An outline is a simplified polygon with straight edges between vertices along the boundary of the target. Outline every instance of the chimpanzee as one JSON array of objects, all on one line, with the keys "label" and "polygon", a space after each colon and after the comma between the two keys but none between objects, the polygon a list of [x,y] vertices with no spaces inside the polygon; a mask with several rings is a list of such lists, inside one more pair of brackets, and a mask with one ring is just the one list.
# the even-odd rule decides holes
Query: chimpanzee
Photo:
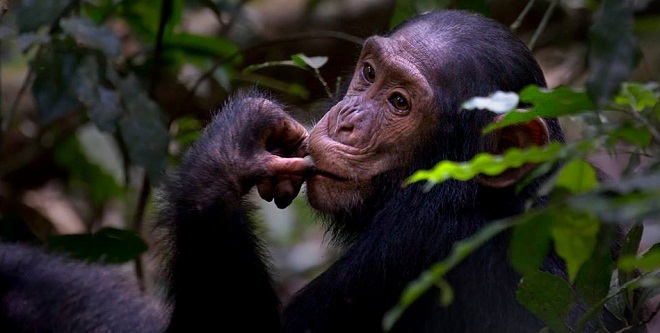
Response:
[{"label": "chimpanzee", "polygon": [[[545,86],[544,75],[527,47],[506,28],[491,19],[459,10],[430,12],[408,20],[387,35],[370,37],[365,44],[344,97],[307,133],[306,129],[283,110],[287,108],[262,92],[242,92],[229,99],[185,157],[177,172],[171,176],[161,192],[159,226],[167,231],[166,243],[171,250],[166,264],[171,315],[167,331],[181,332],[237,330],[250,332],[380,332],[384,313],[396,304],[405,286],[431,265],[445,258],[455,242],[473,234],[490,221],[520,213],[539,181],[516,193],[512,186],[534,167],[529,164],[496,176],[484,176],[465,182],[447,181],[424,192],[422,184],[401,185],[417,169],[428,169],[441,160],[466,161],[481,151],[500,153],[511,147],[527,147],[564,139],[555,119],[539,119],[482,136],[483,127],[497,119],[491,112],[462,110],[461,103],[474,96],[485,96],[495,91],[518,91],[530,84]],[[516,301],[515,292],[521,276],[507,263],[507,237],[505,233],[474,253],[447,276],[456,296],[449,307],[440,306],[437,291],[429,292],[404,313],[392,330],[398,332],[537,332],[545,325]],[[267,254],[251,219],[254,209],[247,196],[254,187],[264,200],[274,200],[278,207],[288,206],[304,184],[309,204],[320,212],[342,253],[335,263],[300,291],[292,300],[281,302],[273,286]],[[19,296],[7,301],[7,293],[30,279],[27,260],[12,268],[22,279],[6,279],[6,267],[2,267],[2,323],[29,326],[28,317],[8,318],[9,310],[27,304]],[[75,328],[54,331],[94,331],[95,327],[111,327],[102,321],[111,319],[124,325],[122,332],[137,331],[134,321],[139,312],[119,318],[101,315],[91,310],[115,312],[102,304],[89,304],[79,315],[88,320]],[[549,256],[542,269],[564,277],[564,265],[557,256]],[[128,308],[135,302],[122,297],[122,290],[96,290],[111,299],[121,298]],[[105,285],[109,277],[90,273],[96,284]],[[34,288],[51,285],[42,272]],[[38,321],[58,314],[42,312],[31,320]],[[577,307],[567,324],[571,325],[583,310]],[[65,288],[78,289],[77,282],[68,280]],[[157,329],[163,322],[149,317]],[[2,266],[12,260],[1,254]],[[67,296],[62,302],[77,302]]]}]

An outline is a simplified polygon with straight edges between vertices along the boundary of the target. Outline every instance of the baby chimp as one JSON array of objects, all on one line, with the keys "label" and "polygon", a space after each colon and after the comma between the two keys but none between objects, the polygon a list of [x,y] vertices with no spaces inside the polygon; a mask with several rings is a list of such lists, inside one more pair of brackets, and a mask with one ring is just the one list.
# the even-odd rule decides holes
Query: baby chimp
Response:
[{"label": "baby chimp", "polygon": [[[461,110],[461,103],[474,96],[486,96],[496,91],[518,91],[530,84],[545,86],[543,73],[525,45],[507,28],[487,18],[466,12],[449,10],[424,14],[405,22],[387,35],[367,39],[344,97],[309,132],[284,111],[284,107],[259,92],[240,93],[229,100],[186,155],[177,173],[171,176],[161,192],[159,226],[166,229],[171,252],[166,266],[171,314],[167,330],[173,332],[220,331],[234,328],[246,332],[381,332],[384,313],[396,304],[405,286],[433,264],[447,256],[454,243],[473,234],[490,221],[520,213],[538,184],[534,183],[519,194],[512,186],[534,167],[529,164],[493,177],[482,177],[467,182],[447,181],[425,192],[422,185],[401,186],[415,170],[432,168],[439,160],[467,161],[481,151],[500,153],[511,147],[521,148],[564,140],[556,120],[539,119],[483,137],[480,130],[497,119],[490,112]],[[437,291],[431,291],[408,309],[392,330],[396,332],[538,332],[545,325],[516,301],[515,292],[521,276],[508,264],[506,234],[478,249],[446,277],[456,294],[450,306],[440,306]],[[342,254],[329,268],[300,291],[293,299],[281,303],[273,287],[268,259],[250,218],[253,210],[246,196],[255,186],[262,199],[275,201],[278,207],[287,207],[305,183],[308,203],[322,214]],[[544,262],[544,270],[564,277],[563,263],[553,254]],[[126,321],[123,332],[135,331],[128,318],[112,318],[117,322]],[[1,318],[19,329],[26,319]],[[21,287],[3,280],[3,291]],[[121,290],[113,290],[107,298],[120,297]],[[3,311],[19,304],[2,302]],[[95,315],[99,328],[107,317]],[[80,326],[76,331],[88,331],[97,326]],[[584,311],[576,308],[570,318],[576,318]],[[108,277],[93,277],[102,285]]]}]

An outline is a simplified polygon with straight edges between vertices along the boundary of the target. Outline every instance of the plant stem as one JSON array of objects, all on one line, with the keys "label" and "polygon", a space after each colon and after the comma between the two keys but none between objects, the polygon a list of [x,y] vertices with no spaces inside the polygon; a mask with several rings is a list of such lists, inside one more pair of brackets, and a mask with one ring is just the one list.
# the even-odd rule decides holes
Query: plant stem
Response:
[{"label": "plant stem", "polygon": [[535,0],[530,0],[515,21],[511,24],[510,28],[512,31],[516,31],[520,26],[522,22],[533,6],[535,2]]},{"label": "plant stem", "polygon": [[541,21],[530,41],[528,47],[532,51],[538,39],[547,26],[550,18],[559,0],[552,0]]}]

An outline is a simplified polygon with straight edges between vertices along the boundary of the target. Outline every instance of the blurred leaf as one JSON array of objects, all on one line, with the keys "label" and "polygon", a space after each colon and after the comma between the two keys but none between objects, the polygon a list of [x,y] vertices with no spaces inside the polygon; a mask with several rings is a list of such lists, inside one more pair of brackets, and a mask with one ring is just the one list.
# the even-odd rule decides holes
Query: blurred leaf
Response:
[{"label": "blurred leaf", "polygon": [[608,295],[613,274],[614,265],[611,250],[615,242],[618,242],[618,227],[610,226],[602,226],[599,235],[596,247],[592,255],[581,267],[575,281],[575,287],[581,297],[589,307],[603,307],[603,301]]},{"label": "blurred leaf", "polygon": [[81,46],[90,49],[100,51],[105,54],[108,58],[113,59],[117,58],[120,54],[121,43],[117,35],[109,28],[105,26],[100,26],[88,19],[83,17],[76,17],[72,18],[64,19],[60,20],[60,25],[64,31],[71,35],[80,47]]},{"label": "blurred leaf", "polygon": [[651,143],[652,135],[648,127],[644,126],[636,126],[629,124],[619,124],[617,128],[609,133],[608,138],[608,142],[610,145],[614,145],[620,140],[624,141],[638,147],[643,148],[647,147]]},{"label": "blurred leaf", "polygon": [[57,164],[65,168],[69,173],[69,185],[83,189],[91,202],[96,205],[101,205],[110,198],[114,198],[123,194],[123,189],[117,183],[114,177],[107,173],[97,164],[91,162],[83,152],[81,145],[76,138],[73,136],[59,145],[55,151],[55,160]]},{"label": "blurred leaf", "polygon": [[68,253],[76,258],[92,262],[110,263],[115,264],[124,263],[135,259],[149,248],[147,244],[134,232],[109,227],[100,229],[98,232],[91,234],[80,234],[56,236],[48,238],[48,245],[52,249]]},{"label": "blurred leaf", "polygon": [[31,66],[35,73],[35,77],[32,87],[32,92],[36,101],[42,124],[48,123],[72,112],[81,106],[77,99],[75,91],[77,87],[71,79],[74,75],[80,60],[76,54],[66,50],[66,48],[59,44],[51,44],[47,47],[42,47],[33,60]]},{"label": "blurred leaf", "polygon": [[186,33],[176,33],[167,36],[164,40],[164,47],[168,49],[174,49],[178,51],[183,51],[188,54],[222,58],[232,55],[238,52],[238,46],[234,43],[225,38]]},{"label": "blurred leaf", "polygon": [[301,65],[292,60],[283,60],[281,61],[271,61],[258,64],[251,65],[244,68],[243,71],[244,74],[248,74],[256,71],[263,68],[278,66],[290,66],[302,69],[308,69],[305,64]]},{"label": "blurred leaf", "polygon": [[657,217],[660,212],[660,190],[644,192],[636,192],[618,195],[609,195],[605,193],[590,193],[585,195],[572,197],[568,198],[567,202],[572,209],[592,214],[604,222],[624,224],[646,218]]},{"label": "blurred leaf", "polygon": [[657,90],[659,86],[657,82],[646,83],[644,84],[627,82],[622,84],[621,92],[614,98],[615,103],[624,106],[628,106],[638,112],[643,110],[646,108],[652,108],[656,106],[660,98],[660,95]]},{"label": "blurred leaf", "polygon": [[121,79],[115,72],[109,72],[108,77],[116,87],[126,108],[126,112],[120,120],[119,125],[121,136],[127,146],[131,160],[138,165],[144,168],[153,184],[157,185],[161,179],[167,165],[167,152],[169,137],[160,108],[154,101],[150,99],[139,81],[133,74]]},{"label": "blurred leaf", "polygon": [[301,67],[303,67],[306,65],[314,69],[318,69],[327,63],[329,57],[319,56],[313,57],[309,57],[303,54],[296,54],[291,57],[294,62]]},{"label": "blurred leaf", "polygon": [[628,272],[638,269],[644,272],[649,272],[660,268],[660,243],[656,243],[650,248],[642,254],[638,256],[636,255],[629,255],[623,256],[619,259],[618,266],[621,270]]},{"label": "blurred leaf", "polygon": [[20,33],[34,31],[38,30],[41,26],[48,26],[54,23],[57,18],[61,15],[62,11],[66,8],[70,1],[68,0],[23,0],[19,2],[16,21]]},{"label": "blurred leaf", "polygon": [[553,332],[567,332],[568,330],[565,324],[565,319],[572,307],[574,296],[570,286],[567,282],[560,278],[549,273],[540,271],[523,277],[517,291],[517,300],[544,322]]},{"label": "blurred leaf", "polygon": [[525,123],[538,117],[547,118],[551,118],[582,113],[594,109],[593,103],[589,99],[586,93],[573,90],[567,87],[559,87],[551,90],[539,87],[535,85],[530,85],[523,89],[519,94],[521,102],[533,104],[533,107],[525,112],[509,112],[497,123],[491,124],[484,129],[484,133],[490,132],[496,129],[505,127],[511,125]]},{"label": "blurred leaf", "polygon": [[18,46],[21,52],[25,52],[33,46],[36,45],[46,44],[50,42],[51,38],[47,35],[29,32],[25,33],[19,35],[17,39]]},{"label": "blurred leaf", "polygon": [[549,214],[535,214],[522,219],[524,221],[513,228],[509,249],[509,256],[512,266],[523,275],[529,275],[534,273],[538,270],[545,260],[551,248],[551,240],[550,229],[553,217]]},{"label": "blurred leaf", "polygon": [[596,246],[597,236],[600,226],[599,221],[588,215],[584,214],[576,214],[569,211],[556,217],[552,223],[551,232],[555,245],[555,249],[557,253],[566,263],[570,283],[574,281],[581,267],[591,256]]},{"label": "blurred leaf", "polygon": [[581,159],[575,159],[564,164],[560,170],[556,179],[555,187],[565,188],[573,194],[579,194],[587,192],[598,186],[598,180],[594,168],[587,162]]},{"label": "blurred leaf", "polygon": [[110,15],[117,11],[117,9],[120,5],[118,0],[96,0],[94,1],[83,1],[81,5],[82,16],[86,17],[90,19],[94,22],[98,24],[105,21],[108,17]]},{"label": "blurred leaf", "polygon": [[470,110],[474,109],[487,110],[500,114],[508,112],[518,107],[519,97],[517,93],[510,92],[496,91],[496,92],[487,97],[474,97],[463,103],[462,108]]},{"label": "blurred leaf", "polygon": [[599,106],[605,105],[617,91],[622,83],[636,66],[639,56],[639,51],[633,31],[634,21],[633,5],[627,0],[604,0],[601,7],[602,11],[590,30],[590,49],[589,58],[590,74],[587,84],[589,94],[594,102]]},{"label": "blurred leaf", "polygon": [[116,92],[106,88],[102,85],[99,76],[99,66],[94,57],[87,56],[81,62],[72,80],[75,84],[77,96],[80,101],[87,109],[88,115],[98,128],[105,131],[114,131],[117,123],[123,112],[121,105],[119,96]]},{"label": "blurred leaf", "polygon": [[562,144],[554,142],[542,147],[535,146],[522,150],[515,148],[508,149],[503,155],[493,155],[486,153],[477,154],[474,158],[467,162],[457,162],[446,160],[440,161],[432,170],[418,170],[406,180],[406,184],[409,184],[420,181],[425,180],[429,182],[429,187],[447,180],[448,179],[454,179],[465,181],[473,178],[479,174],[483,174],[492,176],[497,175],[510,168],[516,168],[521,166],[526,163],[538,163],[557,159],[562,152]]}]

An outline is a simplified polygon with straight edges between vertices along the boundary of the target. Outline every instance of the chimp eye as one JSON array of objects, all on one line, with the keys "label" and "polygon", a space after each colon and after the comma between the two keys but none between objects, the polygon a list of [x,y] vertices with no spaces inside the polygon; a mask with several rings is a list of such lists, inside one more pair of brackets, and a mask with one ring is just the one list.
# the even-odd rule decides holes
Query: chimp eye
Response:
[{"label": "chimp eye", "polygon": [[362,74],[364,78],[367,82],[372,83],[374,82],[376,78],[376,74],[374,69],[370,64],[366,63],[365,64],[362,70]]},{"label": "chimp eye", "polygon": [[399,93],[395,93],[390,96],[388,100],[391,105],[395,108],[400,111],[406,111],[410,109],[410,104],[408,101],[402,94]]}]

